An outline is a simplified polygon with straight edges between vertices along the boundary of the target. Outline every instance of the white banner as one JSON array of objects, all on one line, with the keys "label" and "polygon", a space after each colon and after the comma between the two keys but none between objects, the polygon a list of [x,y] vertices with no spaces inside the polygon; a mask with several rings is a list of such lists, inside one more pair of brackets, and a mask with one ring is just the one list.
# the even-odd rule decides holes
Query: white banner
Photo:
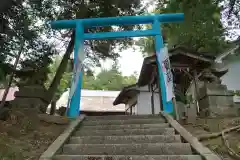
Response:
[{"label": "white banner", "polygon": [[81,44],[78,50],[78,56],[76,60],[76,63],[74,65],[73,74],[73,78],[71,87],[69,95],[69,99],[71,100],[73,95],[74,95],[76,89],[79,81],[80,73],[83,72],[83,61],[85,58],[86,53],[84,51],[83,45],[81,48]]},{"label": "white banner", "polygon": [[69,95],[69,99],[71,99],[73,95],[74,94],[77,87],[78,82],[79,80],[80,74],[82,70],[82,64],[79,60],[78,58],[77,61],[75,65],[74,64],[73,74],[73,78],[70,91]]},{"label": "white banner", "polygon": [[157,58],[161,66],[161,69],[162,71],[165,84],[166,92],[166,102],[171,101],[174,96],[173,89],[173,76],[171,70],[170,62],[168,54],[168,50],[167,47],[164,47],[163,49],[162,47],[159,53],[157,53]]}]

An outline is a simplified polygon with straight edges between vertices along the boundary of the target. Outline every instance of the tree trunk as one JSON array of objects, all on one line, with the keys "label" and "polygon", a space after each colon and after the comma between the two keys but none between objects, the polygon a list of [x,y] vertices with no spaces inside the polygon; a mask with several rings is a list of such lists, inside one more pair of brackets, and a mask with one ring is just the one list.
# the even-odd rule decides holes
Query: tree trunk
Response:
[{"label": "tree trunk", "polygon": [[54,97],[56,91],[58,86],[59,86],[60,81],[66,69],[68,62],[69,59],[72,52],[73,52],[74,44],[74,33],[73,31],[70,42],[69,43],[65,53],[59,66],[54,77],[54,78],[51,83],[50,87],[49,87],[47,92],[48,96],[48,103],[50,103]]},{"label": "tree trunk", "polygon": [[[73,30],[71,37],[71,39],[66,50],[66,51],[60,64],[53,80],[49,88],[48,89],[48,97],[49,97],[48,101],[49,105],[52,99],[53,99],[58,86],[63,75],[66,69],[70,56],[73,51],[74,46],[75,30]],[[88,9],[85,5],[84,0],[82,0],[80,5],[79,6],[79,12],[76,13],[76,17],[79,19],[84,19],[87,15]]]},{"label": "tree trunk", "polygon": [[4,107],[8,93],[10,88],[12,84],[13,78],[14,80],[15,71],[21,55],[24,47],[24,42],[21,43],[21,48],[20,48],[14,64],[13,70],[11,74],[10,75],[9,82],[8,82],[6,87],[5,88],[5,89],[2,99],[1,98],[0,110]]},{"label": "tree trunk", "polygon": [[54,115],[56,110],[56,101],[54,100],[52,100],[51,105],[50,111],[50,115]]}]

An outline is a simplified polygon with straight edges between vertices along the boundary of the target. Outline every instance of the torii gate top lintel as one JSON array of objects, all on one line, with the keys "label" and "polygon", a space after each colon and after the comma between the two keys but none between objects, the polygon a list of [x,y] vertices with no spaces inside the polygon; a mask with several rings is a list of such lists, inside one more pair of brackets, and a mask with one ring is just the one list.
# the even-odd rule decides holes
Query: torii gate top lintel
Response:
[{"label": "torii gate top lintel", "polygon": [[117,17],[97,18],[78,19],[70,20],[60,20],[51,22],[51,27],[55,29],[62,29],[75,28],[77,23],[78,22],[82,23],[83,26],[88,28],[95,27],[101,27],[115,25],[119,26],[120,25],[131,25],[144,24],[148,24],[152,23],[156,20],[157,20],[162,23],[179,22],[183,21],[184,17],[184,14],[182,13],[177,13],[173,14],[158,14],[146,16],[125,16]]}]

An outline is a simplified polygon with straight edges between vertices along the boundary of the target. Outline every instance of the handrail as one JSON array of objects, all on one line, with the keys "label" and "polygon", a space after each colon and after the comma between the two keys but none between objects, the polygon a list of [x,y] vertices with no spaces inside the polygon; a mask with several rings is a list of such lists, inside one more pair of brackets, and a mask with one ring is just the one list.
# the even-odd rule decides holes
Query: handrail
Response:
[{"label": "handrail", "polygon": [[80,116],[71,122],[70,123],[69,125],[59,137],[52,143],[44,153],[40,156],[39,160],[49,160],[53,159],[54,155],[56,155],[67,141],[68,141],[69,138],[80,124],[84,119],[85,117],[86,116],[82,115]]},{"label": "handrail", "polygon": [[172,116],[167,113],[163,112],[160,112],[161,114],[167,121],[180,135],[184,140],[190,144],[192,148],[206,160],[221,160],[221,158],[219,157],[201,143],[200,143],[196,137],[195,137],[183,127],[175,120],[174,120]]}]

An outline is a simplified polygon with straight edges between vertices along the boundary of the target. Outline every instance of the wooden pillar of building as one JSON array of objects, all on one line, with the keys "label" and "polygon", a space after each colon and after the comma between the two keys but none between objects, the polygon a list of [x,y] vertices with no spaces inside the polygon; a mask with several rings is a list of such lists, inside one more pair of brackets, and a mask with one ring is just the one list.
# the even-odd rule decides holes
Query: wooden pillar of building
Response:
[{"label": "wooden pillar of building", "polygon": [[178,107],[176,101],[176,97],[173,97],[173,104],[175,113],[175,117],[178,122],[180,120],[179,115]]},{"label": "wooden pillar of building", "polygon": [[193,71],[193,79],[195,91],[195,103],[197,111],[198,114],[199,112],[199,88],[198,83],[197,72],[195,68]]},{"label": "wooden pillar of building", "polygon": [[132,110],[133,106],[131,106],[130,109],[130,115],[132,115],[133,111]]},{"label": "wooden pillar of building", "polygon": [[151,83],[151,80],[150,83],[148,85],[148,90],[151,94],[151,113],[154,114],[155,114],[154,105],[154,96],[153,98],[154,94],[153,96],[153,91]]},{"label": "wooden pillar of building", "polygon": [[152,114],[155,114],[155,110],[154,99],[154,93],[153,86],[154,85],[150,84],[151,94],[151,102]]},{"label": "wooden pillar of building", "polygon": [[157,79],[156,83],[158,91],[159,95],[158,93],[159,97],[159,102],[160,104],[159,108],[160,106],[160,111],[163,111],[163,104],[161,92],[161,88],[158,82],[160,81],[158,69],[156,68],[158,67],[157,65],[155,69],[156,81]]}]

